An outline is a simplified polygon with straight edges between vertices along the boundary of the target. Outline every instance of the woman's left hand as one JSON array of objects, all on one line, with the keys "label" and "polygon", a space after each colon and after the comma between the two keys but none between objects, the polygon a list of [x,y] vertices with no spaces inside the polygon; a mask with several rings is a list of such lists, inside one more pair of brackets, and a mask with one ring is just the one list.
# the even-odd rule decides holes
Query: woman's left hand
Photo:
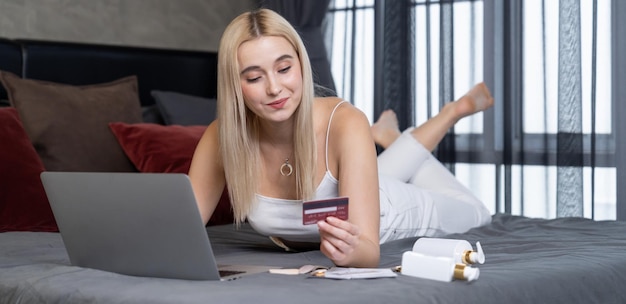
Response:
[{"label": "woman's left hand", "polygon": [[350,263],[350,257],[359,245],[360,239],[360,231],[359,227],[347,221],[342,220],[335,217],[328,217],[325,221],[321,221],[317,223],[320,234],[321,241],[320,248],[321,252],[335,263],[336,265],[341,266]]}]

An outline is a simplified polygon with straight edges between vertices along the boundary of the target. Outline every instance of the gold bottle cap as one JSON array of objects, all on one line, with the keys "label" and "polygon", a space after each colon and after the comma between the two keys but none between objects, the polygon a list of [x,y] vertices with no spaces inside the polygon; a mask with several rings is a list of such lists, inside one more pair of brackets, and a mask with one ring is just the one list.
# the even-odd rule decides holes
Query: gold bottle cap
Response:
[{"label": "gold bottle cap", "polygon": [[463,264],[457,263],[455,266],[453,275],[454,279],[472,281],[478,279],[480,273],[478,268],[475,268],[467,266]]}]

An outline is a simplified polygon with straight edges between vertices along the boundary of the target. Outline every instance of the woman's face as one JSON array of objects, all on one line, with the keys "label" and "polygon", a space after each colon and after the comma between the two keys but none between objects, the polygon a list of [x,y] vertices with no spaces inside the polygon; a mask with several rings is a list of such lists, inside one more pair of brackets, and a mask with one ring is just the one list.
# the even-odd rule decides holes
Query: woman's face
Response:
[{"label": "woman's face", "polygon": [[270,36],[264,36],[241,44],[238,49],[238,60],[240,68],[240,80],[246,106],[257,115],[264,119],[277,122],[284,121],[290,118],[301,102],[302,90],[302,76],[299,58],[290,43],[284,37]]}]

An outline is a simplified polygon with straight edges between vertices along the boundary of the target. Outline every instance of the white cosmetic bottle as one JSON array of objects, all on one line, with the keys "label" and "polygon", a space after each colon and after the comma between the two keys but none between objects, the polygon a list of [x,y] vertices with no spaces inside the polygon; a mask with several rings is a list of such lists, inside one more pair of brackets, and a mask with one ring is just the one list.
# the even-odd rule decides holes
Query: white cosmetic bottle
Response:
[{"label": "white cosmetic bottle", "polygon": [[464,264],[454,263],[453,259],[449,257],[442,257],[430,256],[410,251],[405,251],[402,258],[401,274],[421,278],[435,280],[445,282],[450,282],[453,280],[460,280],[473,281],[478,279],[480,273],[478,268],[474,268]]},{"label": "white cosmetic bottle", "polygon": [[454,263],[460,263],[468,265],[477,264],[475,263],[483,264],[485,261],[485,256],[479,241],[475,244],[478,250],[474,251],[471,244],[467,240],[453,239],[429,238],[424,237],[417,240],[414,244],[412,251],[418,253],[429,256],[444,257],[448,257],[453,259]]}]

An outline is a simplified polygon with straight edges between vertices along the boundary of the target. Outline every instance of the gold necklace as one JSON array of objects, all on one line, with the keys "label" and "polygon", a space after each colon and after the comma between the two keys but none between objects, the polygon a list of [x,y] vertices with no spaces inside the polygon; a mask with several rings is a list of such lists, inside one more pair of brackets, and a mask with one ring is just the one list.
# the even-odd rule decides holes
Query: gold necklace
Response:
[{"label": "gold necklace", "polygon": [[281,165],[280,170],[281,175],[284,176],[291,176],[293,172],[293,168],[291,164],[289,162],[289,158],[286,158],[285,162]]}]

